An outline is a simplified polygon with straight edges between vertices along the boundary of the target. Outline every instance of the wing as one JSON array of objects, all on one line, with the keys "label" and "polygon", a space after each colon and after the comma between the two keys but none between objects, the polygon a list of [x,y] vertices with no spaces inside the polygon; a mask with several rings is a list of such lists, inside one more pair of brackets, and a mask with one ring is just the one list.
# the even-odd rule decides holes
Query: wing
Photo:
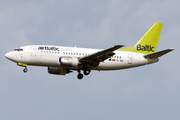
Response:
[{"label": "wing", "polygon": [[115,45],[115,46],[108,49],[103,50],[92,54],[87,56],[82,57],[78,60],[81,62],[86,62],[91,63],[91,65],[95,67],[99,65],[99,62],[103,62],[105,60],[109,58],[115,54],[113,51],[114,51],[124,46],[125,45]]}]

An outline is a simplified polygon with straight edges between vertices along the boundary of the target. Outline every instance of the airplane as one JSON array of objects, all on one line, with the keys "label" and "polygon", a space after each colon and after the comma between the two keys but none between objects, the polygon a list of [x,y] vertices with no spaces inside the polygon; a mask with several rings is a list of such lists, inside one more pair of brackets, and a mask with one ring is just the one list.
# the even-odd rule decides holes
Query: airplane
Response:
[{"label": "airplane", "polygon": [[[6,58],[14,62],[19,66],[24,67],[23,71],[26,73],[28,70],[26,65],[39,66],[43,66],[48,68],[48,73],[58,75],[65,75],[75,71],[79,72],[78,73],[77,77],[80,81],[84,75],[89,75],[92,70],[104,71],[113,70],[118,70],[137,67],[158,62],[160,57],[175,49],[168,49],[157,52],[156,51],[161,32],[163,27],[163,23],[155,23],[137,43],[133,47],[121,48],[125,45],[116,45],[107,49],[101,50],[103,49],[94,49],[74,47],[57,46],[47,45],[34,45],[24,46],[17,48],[12,51],[5,54]],[[83,71],[83,74],[80,72]]]}]

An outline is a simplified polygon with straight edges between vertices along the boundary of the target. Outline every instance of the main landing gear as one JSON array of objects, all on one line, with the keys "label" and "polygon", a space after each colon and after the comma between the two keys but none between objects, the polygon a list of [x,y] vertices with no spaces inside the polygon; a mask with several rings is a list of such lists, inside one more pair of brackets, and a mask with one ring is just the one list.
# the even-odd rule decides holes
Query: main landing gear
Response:
[{"label": "main landing gear", "polygon": [[90,74],[90,70],[84,70],[84,75],[89,75]]},{"label": "main landing gear", "polygon": [[[79,70],[78,69],[79,74],[78,72],[77,78],[80,80],[83,78],[83,74],[79,72],[81,71]],[[91,71],[89,70],[84,70],[84,75],[89,75]]]},{"label": "main landing gear", "polygon": [[83,78],[83,74],[81,73],[79,73],[77,77],[79,80]]}]

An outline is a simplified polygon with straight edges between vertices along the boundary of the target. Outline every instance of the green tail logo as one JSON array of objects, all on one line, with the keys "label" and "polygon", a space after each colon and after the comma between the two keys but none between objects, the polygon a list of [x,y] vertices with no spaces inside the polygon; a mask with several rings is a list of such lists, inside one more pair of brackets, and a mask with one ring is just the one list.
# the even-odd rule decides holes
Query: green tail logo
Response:
[{"label": "green tail logo", "polygon": [[156,50],[159,40],[161,32],[163,27],[163,23],[155,23],[143,37],[137,42],[134,46],[122,49],[117,50],[120,51],[122,51],[135,52],[147,54],[151,54],[156,52]]},{"label": "green tail logo", "polygon": [[151,47],[151,45],[143,45],[145,46],[138,44],[137,47],[137,51],[142,51],[155,52],[155,47]]}]

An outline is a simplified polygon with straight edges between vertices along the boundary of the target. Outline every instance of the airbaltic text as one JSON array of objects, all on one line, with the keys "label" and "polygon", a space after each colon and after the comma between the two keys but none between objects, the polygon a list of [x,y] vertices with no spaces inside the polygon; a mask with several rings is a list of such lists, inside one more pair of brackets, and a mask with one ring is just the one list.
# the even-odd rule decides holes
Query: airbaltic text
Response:
[{"label": "airbaltic text", "polygon": [[39,49],[37,50],[50,50],[59,51],[59,48],[55,47],[53,47],[43,46],[45,47],[41,46],[37,48]]},{"label": "airbaltic text", "polygon": [[72,51],[72,49],[68,48],[63,48],[59,47],[61,48],[56,47],[52,47],[44,46],[40,46],[39,45],[38,50],[48,50],[61,51]]}]

